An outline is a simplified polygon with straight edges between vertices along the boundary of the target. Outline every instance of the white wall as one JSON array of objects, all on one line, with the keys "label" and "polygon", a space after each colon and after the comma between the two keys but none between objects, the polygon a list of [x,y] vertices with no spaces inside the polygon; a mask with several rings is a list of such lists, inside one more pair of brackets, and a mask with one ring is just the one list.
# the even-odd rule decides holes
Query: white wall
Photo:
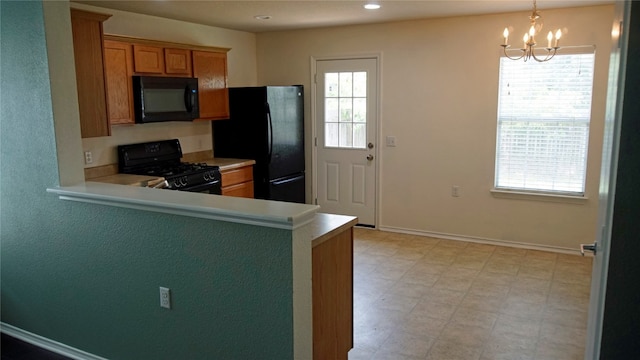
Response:
[{"label": "white wall", "polygon": [[[413,21],[383,24],[257,34],[258,84],[305,84],[306,129],[312,129],[312,112],[310,98],[310,58],[371,53],[382,53],[379,145],[386,135],[397,136],[397,148],[380,147],[379,227],[425,233],[449,234],[462,237],[495,240],[571,249],[595,240],[599,175],[613,6],[602,6],[542,11],[546,29],[562,27],[568,30],[562,40],[563,45],[597,45],[586,194],[588,200],[578,204],[572,203],[496,198],[489,191],[493,187],[499,59],[504,26],[511,26],[517,35],[525,32],[529,18],[526,12]],[[307,169],[312,176],[311,137],[310,131],[307,135]],[[451,185],[460,185],[461,197],[451,197]]]},{"label": "white wall", "polygon": [[[72,3],[71,7],[113,15],[103,25],[105,34],[122,35],[155,40],[214,47],[230,48],[228,55],[228,86],[253,86],[257,84],[256,45],[256,34],[245,32],[225,29],[175,20]],[[83,139],[83,151],[92,151],[94,162],[84,167],[91,167],[117,163],[116,145],[174,138],[180,139],[183,152],[187,153],[212,149],[211,123],[207,121],[201,122],[172,122],[152,124],[122,125],[112,126],[112,136]]]}]

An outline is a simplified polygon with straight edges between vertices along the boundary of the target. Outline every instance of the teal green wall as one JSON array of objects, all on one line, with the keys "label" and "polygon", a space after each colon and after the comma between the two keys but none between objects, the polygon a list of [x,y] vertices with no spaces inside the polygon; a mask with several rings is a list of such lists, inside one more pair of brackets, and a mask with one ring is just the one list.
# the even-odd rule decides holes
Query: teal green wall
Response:
[{"label": "teal green wall", "polygon": [[[45,189],[59,184],[43,18],[42,3],[35,1],[14,2],[0,1],[0,78],[0,135],[1,165],[0,188],[1,290],[1,320],[16,327],[100,356],[113,359],[287,359],[293,354],[291,248],[290,231],[265,228],[59,200]],[[166,310],[159,307],[159,285],[172,289],[173,310]]]}]

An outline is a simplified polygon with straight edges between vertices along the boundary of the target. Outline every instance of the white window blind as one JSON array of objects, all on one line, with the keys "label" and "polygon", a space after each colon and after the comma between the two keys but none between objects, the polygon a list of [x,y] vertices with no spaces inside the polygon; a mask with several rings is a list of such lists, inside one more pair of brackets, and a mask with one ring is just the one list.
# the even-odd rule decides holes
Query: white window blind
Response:
[{"label": "white window blind", "polygon": [[593,80],[594,54],[578,54],[556,55],[552,60],[542,63],[531,60],[526,62],[500,58],[500,68],[495,185],[496,189],[560,193],[568,193],[574,195],[584,195]]}]

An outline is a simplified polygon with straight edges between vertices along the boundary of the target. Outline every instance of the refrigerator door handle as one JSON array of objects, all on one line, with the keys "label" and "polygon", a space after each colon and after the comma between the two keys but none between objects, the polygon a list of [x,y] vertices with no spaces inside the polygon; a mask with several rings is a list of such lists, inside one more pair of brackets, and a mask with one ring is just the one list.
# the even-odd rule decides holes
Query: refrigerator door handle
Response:
[{"label": "refrigerator door handle", "polygon": [[268,102],[265,103],[265,104],[268,122],[269,127],[268,131],[269,131],[268,137],[269,137],[268,149],[269,147],[268,154],[268,163],[271,163],[272,154],[273,146],[273,129],[272,118],[270,110],[270,107]]},{"label": "refrigerator door handle", "polygon": [[304,178],[304,174],[295,177],[272,181],[272,184],[278,186],[276,185],[280,185],[296,181],[298,181]]}]

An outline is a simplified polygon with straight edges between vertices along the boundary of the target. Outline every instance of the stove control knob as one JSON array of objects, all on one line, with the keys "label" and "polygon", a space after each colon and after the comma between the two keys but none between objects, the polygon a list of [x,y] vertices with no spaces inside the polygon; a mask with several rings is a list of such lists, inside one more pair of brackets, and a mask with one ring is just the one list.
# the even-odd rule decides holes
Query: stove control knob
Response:
[{"label": "stove control knob", "polygon": [[205,181],[209,181],[211,179],[210,176],[210,172],[205,172],[203,175],[203,177]]},{"label": "stove control knob", "polygon": [[183,176],[180,180],[182,186],[186,186],[187,184],[187,176]]}]

